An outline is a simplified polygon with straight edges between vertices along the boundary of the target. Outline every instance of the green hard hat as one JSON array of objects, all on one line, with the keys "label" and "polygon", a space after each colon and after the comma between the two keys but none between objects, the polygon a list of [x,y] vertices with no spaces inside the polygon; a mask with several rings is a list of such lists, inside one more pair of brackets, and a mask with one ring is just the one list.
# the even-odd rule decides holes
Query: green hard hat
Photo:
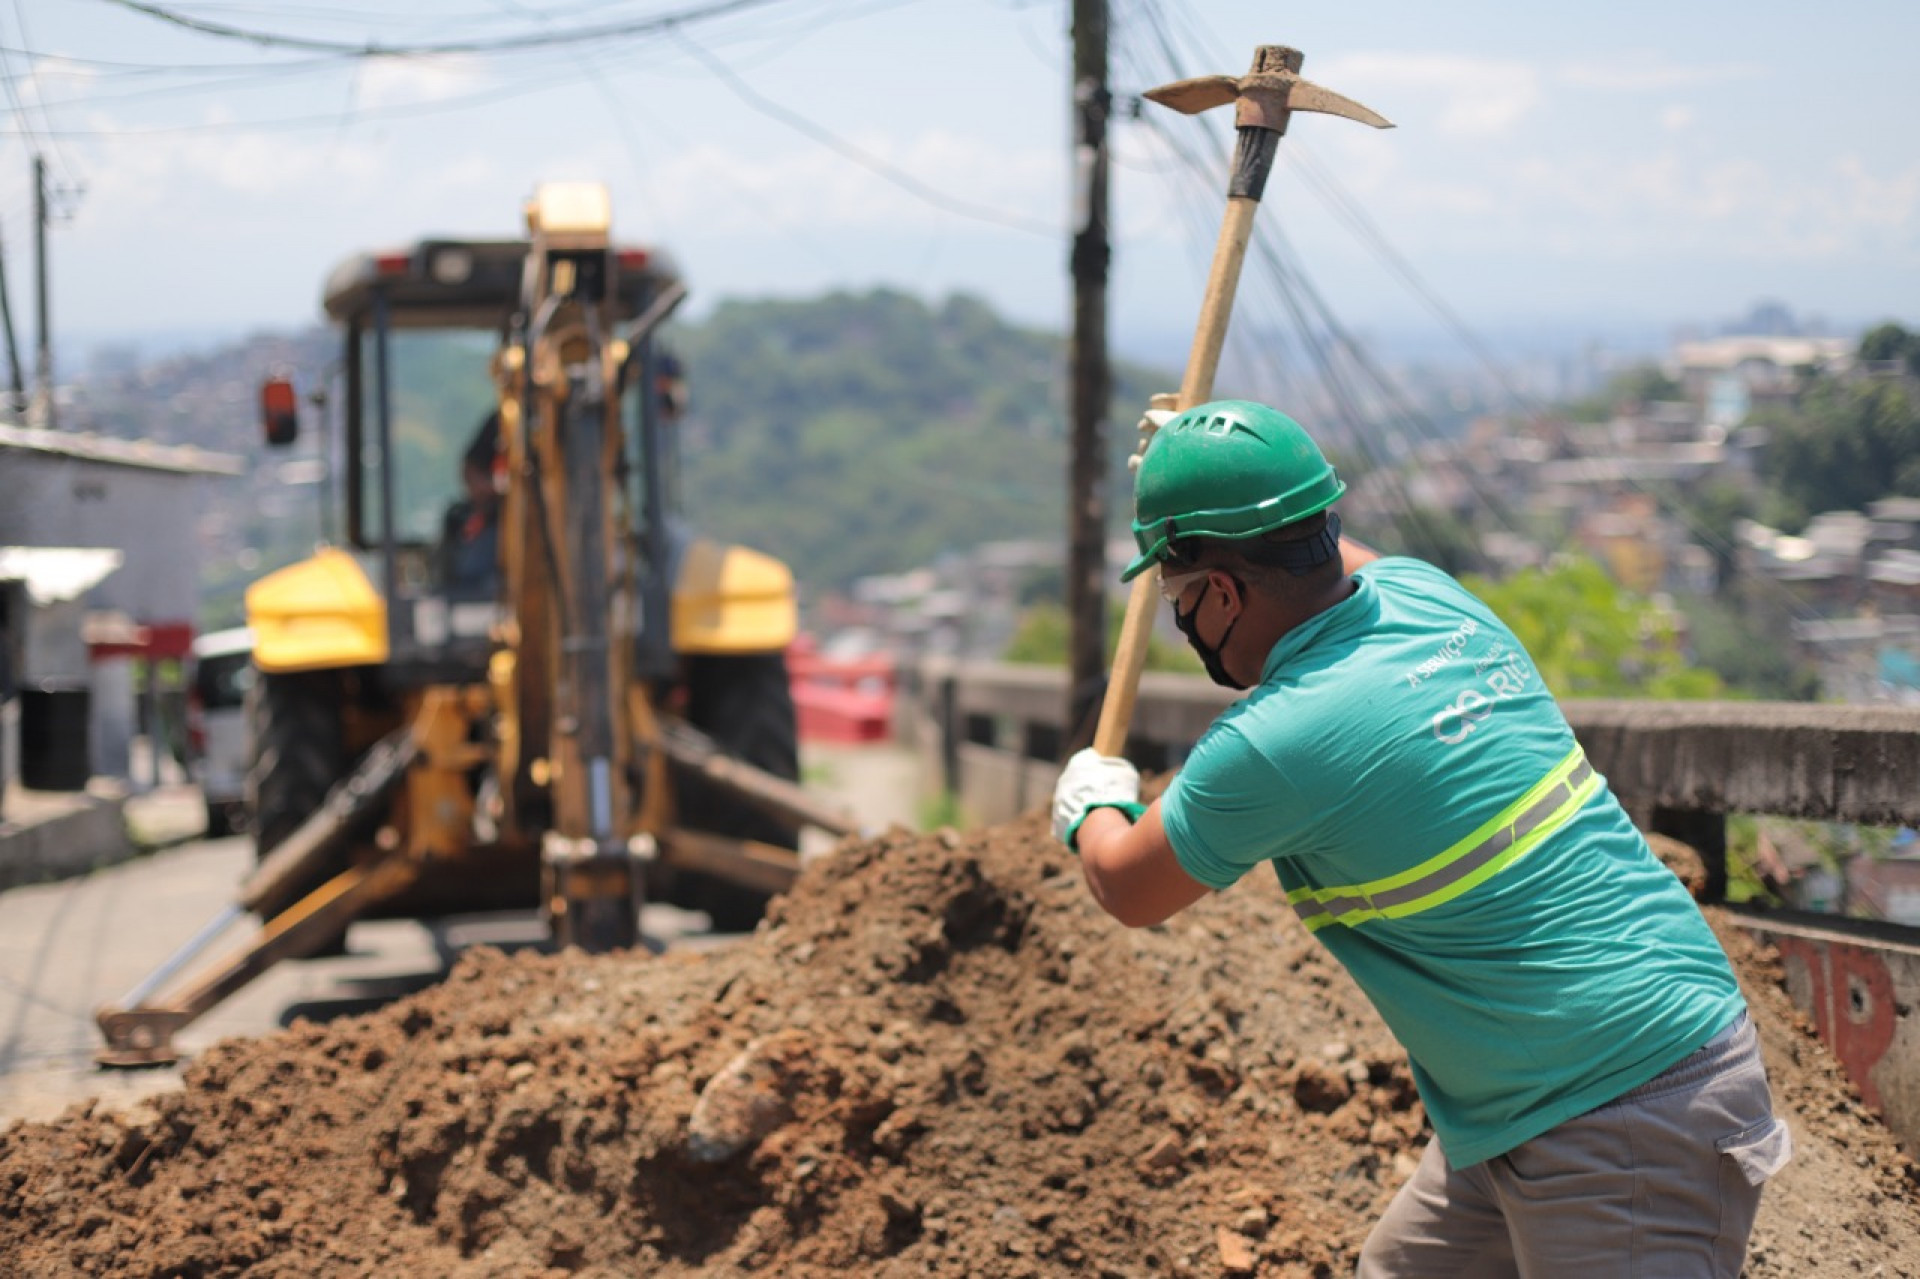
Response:
[{"label": "green hard hat", "polygon": [[1140,552],[1120,576],[1126,582],[1165,558],[1173,540],[1195,536],[1231,539],[1251,538],[1321,512],[1338,500],[1347,488],[1299,423],[1273,408],[1250,401],[1224,400],[1198,405],[1169,420],[1149,441],[1136,476],[1133,533]]}]

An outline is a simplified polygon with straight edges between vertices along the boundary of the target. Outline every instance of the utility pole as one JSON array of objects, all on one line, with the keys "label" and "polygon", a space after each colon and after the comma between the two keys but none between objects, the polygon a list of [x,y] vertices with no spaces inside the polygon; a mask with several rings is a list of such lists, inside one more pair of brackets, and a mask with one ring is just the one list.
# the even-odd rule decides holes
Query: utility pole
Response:
[{"label": "utility pole", "polygon": [[1070,347],[1069,514],[1066,595],[1069,624],[1068,739],[1073,739],[1099,702],[1105,667],[1106,596],[1105,569],[1107,434],[1104,428],[1111,396],[1107,325],[1107,291],[1109,270],[1107,125],[1111,102],[1108,80],[1108,0],[1073,0],[1074,84],[1073,238],[1070,263],[1074,289],[1074,316]]},{"label": "utility pole", "polygon": [[44,156],[36,155],[33,161],[35,209],[37,284],[37,315],[36,394],[40,410],[37,424],[50,430],[56,427],[50,333],[46,240],[49,220],[45,163]]}]

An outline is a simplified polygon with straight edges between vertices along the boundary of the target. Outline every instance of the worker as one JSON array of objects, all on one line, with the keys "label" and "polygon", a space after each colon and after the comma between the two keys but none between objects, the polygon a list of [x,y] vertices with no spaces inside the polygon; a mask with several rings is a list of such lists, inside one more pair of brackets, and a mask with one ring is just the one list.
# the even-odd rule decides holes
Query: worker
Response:
[{"label": "worker", "polygon": [[1053,832],[1077,853],[1096,902],[1127,926],[1151,926],[1270,862],[1298,919],[1349,971],[1406,1050],[1435,1137],[1362,1248],[1357,1275],[1734,1276],[1740,1272],[1763,1183],[1789,1159],[1790,1136],[1775,1115],[1754,1029],[1727,957],[1685,888],[1657,859],[1583,752],[1523,646],[1498,618],[1445,572],[1413,558],[1385,557],[1343,537],[1334,504],[1346,487],[1298,422],[1264,404],[1219,400],[1171,417],[1149,441],[1138,466],[1133,527],[1139,551],[1122,580],[1157,567],[1176,622],[1215,683],[1250,691],[1210,724],[1160,798],[1143,807],[1133,765],[1086,749],[1068,760],[1053,798]]},{"label": "worker", "polygon": [[497,412],[484,419],[460,459],[463,496],[450,505],[443,518],[441,545],[443,576],[450,598],[467,600],[490,599],[497,593],[499,582],[498,539],[497,532],[499,497],[496,475],[499,458],[499,418]]}]

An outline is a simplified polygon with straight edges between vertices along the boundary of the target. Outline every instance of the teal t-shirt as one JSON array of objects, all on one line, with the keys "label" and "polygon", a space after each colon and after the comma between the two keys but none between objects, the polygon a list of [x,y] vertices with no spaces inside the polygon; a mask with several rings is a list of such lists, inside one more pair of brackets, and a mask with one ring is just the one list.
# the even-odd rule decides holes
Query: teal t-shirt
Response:
[{"label": "teal t-shirt", "polygon": [[1727,958],[1684,887],[1657,859],[1580,749],[1524,648],[1484,605],[1442,571],[1414,559],[1384,558],[1361,569],[1353,596],[1283,636],[1267,660],[1261,683],[1204,733],[1161,801],[1166,832],[1183,868],[1197,881],[1222,890],[1258,864],[1270,861],[1301,918],[1351,973],[1405,1048],[1443,1150],[1456,1168],[1494,1157],[1645,1082],[1711,1038],[1745,1007]]}]

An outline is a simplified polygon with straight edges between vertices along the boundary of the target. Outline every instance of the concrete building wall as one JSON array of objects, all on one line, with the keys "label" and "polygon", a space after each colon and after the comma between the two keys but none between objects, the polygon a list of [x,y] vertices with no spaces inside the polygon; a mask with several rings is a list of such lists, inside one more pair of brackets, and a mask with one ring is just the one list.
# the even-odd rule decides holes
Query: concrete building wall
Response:
[{"label": "concrete building wall", "polygon": [[138,621],[192,621],[197,611],[200,567],[196,526],[207,484],[223,482],[223,478],[102,463],[86,459],[27,450],[0,450],[0,545],[39,547],[112,547],[124,552],[123,565],[85,597],[88,608],[123,611]]}]

